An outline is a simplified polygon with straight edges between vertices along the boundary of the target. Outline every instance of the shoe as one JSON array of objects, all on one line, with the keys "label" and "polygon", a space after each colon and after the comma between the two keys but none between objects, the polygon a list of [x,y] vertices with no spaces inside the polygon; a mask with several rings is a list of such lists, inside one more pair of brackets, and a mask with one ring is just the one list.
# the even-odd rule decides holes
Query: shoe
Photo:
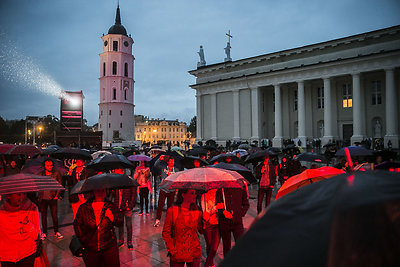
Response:
[{"label": "shoe", "polygon": [[47,238],[47,234],[46,233],[42,233],[40,238],[41,240],[45,240]]},{"label": "shoe", "polygon": [[63,236],[60,232],[56,232],[54,236],[58,238],[58,239],[62,239],[63,237]]},{"label": "shoe", "polygon": [[128,246],[128,250],[133,250],[133,246],[132,243],[128,243],[127,248]]},{"label": "shoe", "polygon": [[124,246],[124,242],[122,241],[118,241],[118,248],[120,248]]},{"label": "shoe", "polygon": [[137,215],[140,216],[144,215],[143,214],[143,212],[141,212]]},{"label": "shoe", "polygon": [[154,222],[154,227],[159,227],[160,225],[160,220],[156,219],[155,224]]}]

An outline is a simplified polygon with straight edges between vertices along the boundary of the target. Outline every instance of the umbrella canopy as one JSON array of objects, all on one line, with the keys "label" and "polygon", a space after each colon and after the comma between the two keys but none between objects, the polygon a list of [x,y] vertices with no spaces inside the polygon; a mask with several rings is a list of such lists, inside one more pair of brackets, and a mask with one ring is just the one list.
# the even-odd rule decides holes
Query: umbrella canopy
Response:
[{"label": "umbrella canopy", "polygon": [[[40,157],[38,158],[27,160],[20,172],[34,174],[39,174],[40,172],[44,171],[44,167],[43,165],[44,161],[48,160],[50,158],[46,157]],[[64,165],[62,161],[55,159],[50,159],[54,162],[53,168],[58,171],[62,175],[63,175],[68,171],[67,169]]]},{"label": "umbrella canopy", "polygon": [[155,153],[159,153],[166,152],[166,150],[159,148],[151,148],[149,151],[150,154]]},{"label": "umbrella canopy", "polygon": [[137,154],[139,155],[132,155],[127,158],[130,161],[151,161],[152,159],[151,157],[141,154]]},{"label": "umbrella canopy", "polygon": [[383,162],[375,166],[374,165],[374,169],[379,170],[387,170],[396,169],[400,168],[400,163],[398,162],[384,161],[386,162]]},{"label": "umbrella canopy", "polygon": [[117,147],[112,147],[112,150],[115,151],[122,153],[125,152],[125,148],[116,146]]},{"label": "umbrella canopy", "polygon": [[200,162],[200,166],[206,166],[210,164],[208,162],[204,160],[199,157],[191,156],[187,156],[181,161],[183,169],[184,168],[189,169],[195,168],[194,161],[197,160]]},{"label": "umbrella canopy", "polygon": [[77,183],[71,190],[71,194],[74,194],[90,192],[94,190],[103,189],[118,189],[134,187],[139,186],[137,181],[124,174],[107,173],[103,173],[98,175],[92,176]]},{"label": "umbrella canopy", "polygon": [[210,167],[223,169],[237,172],[242,176],[251,184],[257,183],[257,180],[252,173],[251,170],[250,170],[243,166],[239,164],[231,164],[222,162],[214,165],[211,165]]},{"label": "umbrella canopy", "polygon": [[14,175],[2,177],[0,179],[0,195],[19,193],[35,192],[39,191],[60,190],[65,190],[56,180],[49,176],[42,176],[24,173],[20,173]]},{"label": "umbrella canopy", "polygon": [[[380,221],[372,217],[372,209],[368,205],[374,206],[385,201],[400,200],[400,174],[396,173],[380,171],[343,174],[302,188],[272,203],[264,214],[240,239],[220,265],[221,267],[232,266],[327,266],[331,237],[331,228],[334,215],[346,210],[351,212],[359,208],[368,207],[363,216],[358,218],[360,224],[369,223],[373,220]],[[376,239],[369,243],[364,242],[371,234],[383,226],[379,224],[365,232],[357,232],[364,244],[373,245]],[[357,247],[350,251],[342,252],[344,256],[356,255]],[[388,235],[380,236],[379,240],[386,239],[394,233],[393,229]],[[349,264],[347,265],[331,265],[334,266],[367,266],[365,265]],[[346,231],[347,226],[339,230]],[[340,232],[333,236],[341,236]],[[379,210],[386,210],[383,206]],[[347,240],[340,245],[344,246]]]},{"label": "umbrella canopy", "polygon": [[308,169],[297,175],[290,177],[280,188],[277,193],[276,198],[277,199],[306,185],[310,184],[341,174],[345,173],[344,171],[336,168],[326,166],[328,167],[323,167],[315,169]]},{"label": "umbrella canopy", "polygon": [[52,153],[52,157],[59,159],[74,159],[91,160],[92,158],[91,154],[88,152],[84,150],[77,148],[62,148]]},{"label": "umbrella canopy", "polygon": [[96,159],[105,155],[111,155],[112,153],[108,151],[102,150],[95,152],[91,154],[92,159]]},{"label": "umbrella canopy", "polygon": [[216,162],[234,163],[235,164],[242,164],[244,163],[243,160],[242,160],[235,155],[228,153],[224,153],[226,154],[220,154],[216,156],[215,156],[209,161],[211,165],[212,164]]},{"label": "umbrella canopy", "polygon": [[247,144],[240,144],[238,147],[238,149],[250,149],[251,147],[251,145]]},{"label": "umbrella canopy", "polygon": [[41,152],[41,149],[38,147],[33,145],[25,144],[24,145],[20,145],[12,147],[11,149],[7,151],[7,154],[12,155],[21,155],[32,156]]},{"label": "umbrella canopy", "polygon": [[6,153],[8,151],[12,148],[16,146],[17,145],[9,144],[0,144],[0,154]]},{"label": "umbrella canopy", "polygon": [[237,149],[231,152],[231,153],[235,155],[238,153],[239,153],[240,157],[243,157],[248,155],[249,153],[244,149]]},{"label": "umbrella canopy", "polygon": [[245,182],[244,178],[236,172],[222,169],[207,167],[202,167],[200,168],[195,168],[183,171],[177,172],[171,175],[164,179],[160,185],[160,189],[166,191],[178,189],[190,189],[203,190],[207,191],[212,189],[225,188],[242,188]]},{"label": "umbrella canopy", "polygon": [[266,157],[274,156],[277,155],[272,152],[267,150],[261,150],[251,154],[246,158],[245,163],[256,163],[264,160],[265,156]]},{"label": "umbrella canopy", "polygon": [[[360,146],[348,146],[347,149],[348,147],[351,156],[369,156],[373,155],[373,151],[370,150]],[[336,152],[335,156],[346,156],[345,152],[345,148],[341,148]]]},{"label": "umbrella canopy", "polygon": [[175,146],[171,148],[171,151],[182,151],[185,149],[180,148],[182,147]]},{"label": "umbrella canopy", "polygon": [[87,166],[88,169],[92,169],[98,171],[103,171],[103,172],[121,168],[123,169],[126,168],[133,168],[135,167],[125,156],[116,154],[112,154],[110,155],[106,155],[98,158],[90,162]]},{"label": "umbrella canopy", "polygon": [[197,147],[195,148],[194,148],[190,150],[185,154],[189,155],[194,156],[202,155],[206,155],[208,152],[208,150],[201,147]]},{"label": "umbrella canopy", "polygon": [[294,159],[300,161],[312,162],[319,163],[323,163],[327,164],[329,162],[325,157],[325,156],[315,153],[309,152],[305,152],[296,156]]},{"label": "umbrella canopy", "polygon": [[131,149],[130,149],[122,153],[125,157],[127,157],[134,154],[139,154],[139,150],[137,148],[133,148]]}]

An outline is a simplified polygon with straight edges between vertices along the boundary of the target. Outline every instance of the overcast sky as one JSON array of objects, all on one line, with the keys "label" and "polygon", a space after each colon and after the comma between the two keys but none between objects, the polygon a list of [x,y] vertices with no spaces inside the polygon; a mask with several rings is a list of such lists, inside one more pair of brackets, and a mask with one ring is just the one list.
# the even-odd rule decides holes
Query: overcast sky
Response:
[{"label": "overcast sky", "polygon": [[[121,16],[122,23],[134,40],[133,53],[135,57],[135,114],[141,114],[156,118],[177,119],[188,122],[195,114],[195,91],[188,86],[196,81],[188,72],[197,66],[199,46],[203,45],[207,64],[221,63],[225,57],[224,48],[228,39],[225,34],[229,29],[233,35],[231,57],[235,60],[339,38],[400,24],[400,0],[339,0],[331,1],[309,0],[298,1],[254,0],[120,0]],[[114,24],[117,0],[0,0],[0,116],[7,119],[21,119],[28,115],[44,115],[51,114],[59,117],[60,102],[56,95],[58,90],[74,91],[83,90],[85,96],[84,105],[84,115],[90,125],[96,123],[98,118],[100,54],[103,50],[101,37]]]}]

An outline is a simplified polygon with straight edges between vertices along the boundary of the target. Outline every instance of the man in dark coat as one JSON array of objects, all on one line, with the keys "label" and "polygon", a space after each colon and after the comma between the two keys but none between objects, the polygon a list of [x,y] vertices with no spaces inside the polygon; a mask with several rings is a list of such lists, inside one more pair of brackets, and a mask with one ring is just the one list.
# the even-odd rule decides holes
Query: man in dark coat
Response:
[{"label": "man in dark coat", "polygon": [[231,233],[234,237],[236,243],[243,234],[244,232],[243,222],[243,218],[247,212],[249,208],[248,194],[246,189],[234,188],[227,188],[225,189],[218,189],[216,195],[216,206],[219,212],[219,220],[220,232],[223,244],[223,252],[225,257],[230,250],[231,248]]}]

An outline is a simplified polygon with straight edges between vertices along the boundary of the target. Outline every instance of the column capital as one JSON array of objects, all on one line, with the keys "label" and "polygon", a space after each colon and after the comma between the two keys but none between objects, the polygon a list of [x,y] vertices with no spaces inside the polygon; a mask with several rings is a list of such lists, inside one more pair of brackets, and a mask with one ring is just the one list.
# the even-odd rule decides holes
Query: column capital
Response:
[{"label": "column capital", "polygon": [[384,71],[387,72],[394,72],[394,68],[385,68]]},{"label": "column capital", "polygon": [[361,74],[361,72],[352,72],[351,74],[353,77],[358,76],[362,75]]},{"label": "column capital", "polygon": [[300,84],[300,83],[304,84],[305,81],[303,80],[297,80],[296,83]]},{"label": "column capital", "polygon": [[281,84],[280,83],[276,83],[272,85],[274,86],[272,87],[276,88],[280,88]]},{"label": "column capital", "polygon": [[332,79],[331,78],[331,76],[323,76],[320,78],[324,80],[324,81]]}]

